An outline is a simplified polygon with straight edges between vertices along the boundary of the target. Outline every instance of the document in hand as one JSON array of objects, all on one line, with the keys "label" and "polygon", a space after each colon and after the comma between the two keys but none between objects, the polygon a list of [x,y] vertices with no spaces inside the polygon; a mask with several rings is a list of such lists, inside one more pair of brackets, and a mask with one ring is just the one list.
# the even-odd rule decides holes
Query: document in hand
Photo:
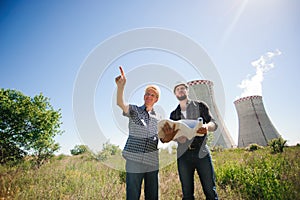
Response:
[{"label": "document in hand", "polygon": [[175,123],[175,130],[179,129],[179,130],[172,140],[174,140],[182,136],[184,136],[188,138],[190,141],[193,137],[198,136],[204,136],[204,134],[198,134],[197,131],[201,126],[202,128],[202,120],[190,120],[184,119],[177,121],[172,120],[168,119],[164,119],[164,120],[159,121],[158,126],[158,134],[159,138],[163,138],[165,137],[165,133],[164,132],[162,129],[165,123],[168,123],[172,128]]}]

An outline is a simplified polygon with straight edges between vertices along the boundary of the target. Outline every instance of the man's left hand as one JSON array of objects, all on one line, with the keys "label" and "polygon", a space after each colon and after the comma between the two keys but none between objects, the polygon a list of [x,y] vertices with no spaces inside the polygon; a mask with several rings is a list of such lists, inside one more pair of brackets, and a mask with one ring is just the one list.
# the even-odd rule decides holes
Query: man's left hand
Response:
[{"label": "man's left hand", "polygon": [[199,134],[205,134],[203,135],[207,134],[208,130],[207,126],[204,125],[198,129],[197,132]]}]

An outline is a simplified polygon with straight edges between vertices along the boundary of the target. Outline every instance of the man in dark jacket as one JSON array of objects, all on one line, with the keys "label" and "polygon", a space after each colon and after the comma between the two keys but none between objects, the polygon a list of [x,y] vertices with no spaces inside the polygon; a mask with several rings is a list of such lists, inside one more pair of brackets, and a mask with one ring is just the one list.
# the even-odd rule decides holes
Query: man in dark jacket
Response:
[{"label": "man in dark jacket", "polygon": [[[174,86],[174,93],[179,101],[179,104],[175,110],[171,112],[170,119],[177,121],[177,120],[186,119],[196,120],[200,118],[204,119],[202,127],[197,130],[197,133],[205,135],[203,136],[197,136],[190,140],[183,136],[177,138],[178,145],[177,150],[177,160],[178,170],[182,188],[183,198],[184,200],[189,199],[194,199],[194,172],[197,171],[206,199],[219,199],[216,191],[215,178],[211,157],[208,147],[206,144],[207,137],[207,133],[215,131],[217,128],[217,124],[211,115],[208,107],[206,103],[198,101],[193,101],[188,98],[188,85],[184,83],[180,83]],[[162,127],[165,134],[172,137],[179,131],[167,123]],[[160,141],[164,142],[163,139]]]}]

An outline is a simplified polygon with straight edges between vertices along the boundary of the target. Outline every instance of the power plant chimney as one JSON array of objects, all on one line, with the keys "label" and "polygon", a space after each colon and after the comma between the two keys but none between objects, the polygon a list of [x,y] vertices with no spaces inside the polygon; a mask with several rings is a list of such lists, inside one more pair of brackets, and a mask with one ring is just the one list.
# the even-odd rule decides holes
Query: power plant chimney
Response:
[{"label": "power plant chimney", "polygon": [[234,102],[237,111],[239,124],[238,147],[245,147],[251,144],[255,143],[262,146],[267,146],[269,140],[281,137],[271,122],[265,110],[262,99],[262,96],[254,95],[256,96],[249,96],[238,99]]},{"label": "power plant chimney", "polygon": [[189,98],[192,100],[196,100],[205,102],[209,107],[212,115],[218,124],[218,128],[214,133],[214,137],[212,142],[212,146],[221,146],[224,148],[231,148],[235,146],[236,146],[233,141],[223,121],[216,104],[215,102],[213,88],[213,82],[208,80],[195,80],[187,83],[189,86]]}]

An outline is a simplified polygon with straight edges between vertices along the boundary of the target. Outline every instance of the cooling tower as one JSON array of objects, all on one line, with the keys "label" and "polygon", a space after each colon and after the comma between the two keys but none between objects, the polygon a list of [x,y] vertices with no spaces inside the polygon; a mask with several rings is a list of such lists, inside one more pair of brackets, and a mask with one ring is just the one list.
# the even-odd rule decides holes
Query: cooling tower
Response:
[{"label": "cooling tower", "polygon": [[235,146],[233,141],[223,121],[216,104],[215,102],[213,88],[213,82],[212,82],[208,80],[194,80],[196,81],[191,81],[187,83],[190,87],[189,92],[189,98],[192,100],[197,100],[205,102],[209,107],[212,115],[218,124],[218,128],[214,133],[213,141],[212,142],[212,146],[221,146],[224,148],[231,148]]},{"label": "cooling tower", "polygon": [[251,144],[255,143],[262,146],[267,146],[269,140],[281,137],[271,122],[265,110],[262,99],[262,96],[247,96],[234,101],[238,116],[239,126],[238,147],[245,147]]}]

